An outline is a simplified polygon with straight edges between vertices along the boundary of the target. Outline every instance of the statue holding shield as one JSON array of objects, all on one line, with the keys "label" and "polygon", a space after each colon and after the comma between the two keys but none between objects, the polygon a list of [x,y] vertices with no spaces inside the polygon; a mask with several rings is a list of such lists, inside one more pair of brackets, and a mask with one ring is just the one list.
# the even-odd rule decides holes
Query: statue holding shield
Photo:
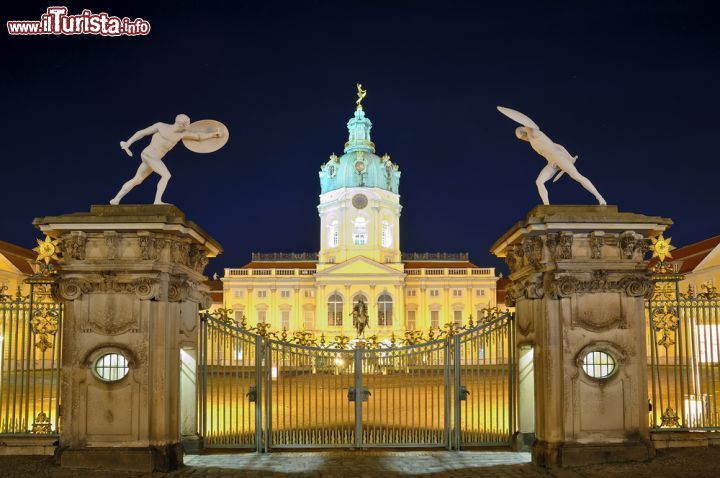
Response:
[{"label": "statue holding shield", "polygon": [[154,204],[166,204],[161,200],[171,175],[163,160],[164,156],[181,140],[186,147],[192,151],[200,153],[206,153],[213,152],[221,148],[227,142],[229,135],[227,128],[220,122],[212,120],[202,120],[191,124],[188,116],[184,114],[178,114],[173,125],[159,122],[137,132],[126,141],[121,141],[120,146],[130,157],[134,156],[129,148],[132,144],[146,136],[152,135],[150,143],[141,153],[141,163],[134,177],[125,183],[115,197],[109,203],[116,206],[126,194],[136,186],[142,183],[148,176],[154,172],[160,175],[155,197]]}]

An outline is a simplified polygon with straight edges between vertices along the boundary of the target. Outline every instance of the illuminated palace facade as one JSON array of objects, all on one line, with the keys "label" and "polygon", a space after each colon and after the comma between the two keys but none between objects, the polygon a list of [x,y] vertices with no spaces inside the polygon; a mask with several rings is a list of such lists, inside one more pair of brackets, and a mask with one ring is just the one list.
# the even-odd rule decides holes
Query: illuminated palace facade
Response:
[{"label": "illuminated palace facade", "polygon": [[402,253],[400,249],[400,217],[402,208],[398,191],[401,172],[388,155],[378,156],[370,136],[372,124],[359,103],[354,115],[347,124],[349,135],[342,156],[331,155],[319,172],[321,191],[318,209],[320,220],[320,253],[288,254],[283,253],[253,254],[251,262],[239,268],[225,268],[223,280],[223,308],[233,310],[236,320],[245,317],[249,326],[262,322],[269,323],[272,329],[292,332],[304,330],[329,335],[355,336],[351,315],[354,303],[362,296],[367,304],[370,322],[366,334],[387,338],[393,333],[400,337],[407,330],[439,328],[448,323],[467,324],[471,315],[476,319],[484,308],[495,307],[497,278],[493,268],[481,268],[470,262],[467,254],[432,253]]}]

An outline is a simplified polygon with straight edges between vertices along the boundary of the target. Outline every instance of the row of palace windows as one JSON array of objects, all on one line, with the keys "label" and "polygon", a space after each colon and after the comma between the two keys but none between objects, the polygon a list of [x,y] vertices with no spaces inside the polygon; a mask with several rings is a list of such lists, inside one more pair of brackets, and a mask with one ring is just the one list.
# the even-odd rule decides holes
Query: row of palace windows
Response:
[{"label": "row of palace windows", "polygon": [[[280,291],[280,298],[291,298],[291,290],[287,289],[284,289]],[[234,289],[233,294],[234,298],[244,298],[244,291],[241,289]],[[463,297],[463,289],[452,289],[452,297]],[[309,298],[314,298],[314,290],[310,289],[303,290],[304,297]],[[267,298],[267,290],[261,289],[256,292],[257,298]],[[417,289],[407,289],[406,293],[408,297],[417,297]],[[438,297],[440,293],[439,289],[430,289],[428,294],[432,297]],[[476,296],[483,297],[487,294],[485,289],[476,289]]]},{"label": "row of palace windows", "polygon": [[[328,301],[328,326],[343,326],[343,298],[338,294],[333,294]],[[393,317],[392,298],[387,294],[382,294],[378,300],[378,309],[377,326],[392,326]],[[314,311],[306,310],[303,314],[303,325],[306,330],[315,330],[314,318]],[[417,311],[413,310],[407,311],[406,326],[406,330],[415,330],[417,326]],[[290,329],[291,310],[282,310],[280,314],[281,329]],[[430,310],[430,327],[437,330],[440,326],[440,310]],[[455,325],[460,326],[464,324],[463,310],[453,310],[452,318]],[[265,323],[267,320],[267,310],[257,310],[257,319],[258,323]],[[236,312],[238,321],[243,312]],[[482,311],[477,311],[478,317],[482,315]]]},{"label": "row of palace windows", "polygon": [[[360,216],[352,221],[353,226],[352,233],[352,240],[354,245],[366,245],[368,241],[368,223],[366,218]],[[390,224],[386,221],[381,221],[381,246],[387,248],[392,247],[392,233]],[[337,219],[330,223],[329,230],[329,248],[338,247],[339,243],[339,223]]]},{"label": "row of palace windows", "polygon": [[[244,298],[244,290],[240,289],[235,289],[233,292],[233,298]],[[291,290],[287,289],[282,289],[284,290],[280,290],[280,298],[291,298]],[[304,297],[309,298],[313,298],[315,295],[314,290],[310,289],[303,290]],[[267,298],[267,290],[263,289],[259,289],[256,293],[257,298]]]},{"label": "row of palace windows", "polygon": [[[452,289],[452,297],[463,297],[464,294],[463,289]],[[432,297],[439,297],[440,293],[440,289],[429,289],[429,295]],[[408,297],[417,297],[417,289],[407,289],[406,293]],[[476,296],[483,297],[487,294],[485,289],[476,289]]]}]

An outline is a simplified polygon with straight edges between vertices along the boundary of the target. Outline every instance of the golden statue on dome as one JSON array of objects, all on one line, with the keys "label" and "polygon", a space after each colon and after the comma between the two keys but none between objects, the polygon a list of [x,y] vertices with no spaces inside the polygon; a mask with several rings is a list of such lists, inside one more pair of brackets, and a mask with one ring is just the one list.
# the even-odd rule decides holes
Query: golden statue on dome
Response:
[{"label": "golden statue on dome", "polygon": [[357,110],[363,110],[362,105],[361,103],[367,94],[367,90],[363,89],[361,84],[359,83],[355,86],[357,86],[357,94],[358,98],[356,101],[357,106]]}]

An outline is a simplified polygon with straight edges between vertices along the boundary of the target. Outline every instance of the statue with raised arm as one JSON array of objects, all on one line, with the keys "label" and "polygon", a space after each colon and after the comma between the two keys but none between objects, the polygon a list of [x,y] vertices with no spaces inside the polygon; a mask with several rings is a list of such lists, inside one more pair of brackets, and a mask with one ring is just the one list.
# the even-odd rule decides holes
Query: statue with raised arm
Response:
[{"label": "statue with raised arm", "polygon": [[548,164],[543,168],[537,178],[536,183],[540,197],[545,205],[549,205],[548,192],[544,184],[554,176],[553,182],[558,180],[565,173],[579,183],[597,199],[600,205],[606,205],[606,202],[591,182],[587,178],[580,174],[574,164],[579,156],[573,156],[561,145],[555,143],[539,129],[538,125],[525,115],[517,111],[499,106],[496,108],[506,116],[523,126],[516,128],[516,135],[520,140],[527,141],[536,152],[547,160]]},{"label": "statue with raised arm", "polygon": [[229,136],[227,129],[222,123],[211,120],[203,120],[191,124],[188,115],[180,114],[176,116],[174,124],[168,124],[159,122],[137,132],[126,141],[121,141],[120,146],[130,157],[134,156],[129,148],[132,144],[146,136],[151,136],[150,144],[141,152],[141,163],[134,177],[125,183],[115,197],[109,203],[116,206],[126,194],[136,186],[142,183],[148,176],[154,172],[160,175],[155,197],[154,204],[166,204],[161,200],[171,175],[163,160],[164,156],[181,140],[188,149],[195,152],[204,153],[216,151],[226,143]]}]

